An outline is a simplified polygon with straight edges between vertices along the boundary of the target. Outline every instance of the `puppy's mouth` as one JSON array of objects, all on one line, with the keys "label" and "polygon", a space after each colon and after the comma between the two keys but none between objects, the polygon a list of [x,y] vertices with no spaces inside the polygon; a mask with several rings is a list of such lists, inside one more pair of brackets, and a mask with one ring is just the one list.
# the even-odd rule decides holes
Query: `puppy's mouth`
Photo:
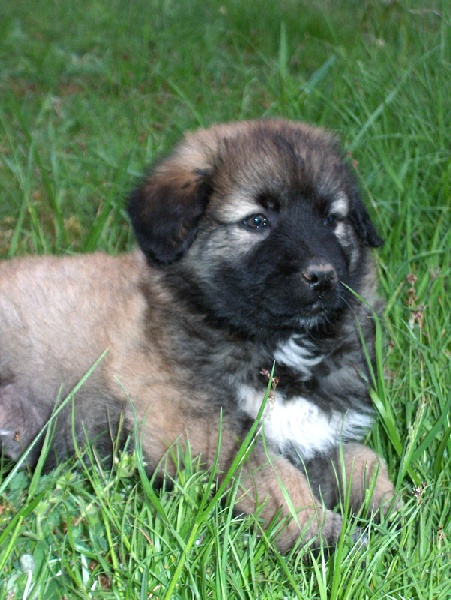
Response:
[{"label": "puppy's mouth", "polygon": [[344,307],[343,303],[338,300],[331,302],[320,297],[311,304],[303,307],[303,309],[301,312],[303,317],[307,318],[316,317],[314,318],[324,317],[325,320],[340,312]]},{"label": "puppy's mouth", "polygon": [[286,305],[286,315],[287,321],[300,323],[303,328],[317,327],[318,325],[336,322],[349,305],[349,300],[346,288],[339,279],[336,286],[331,289],[326,289],[314,292],[299,291],[298,302],[296,302],[296,297],[293,298],[292,311]]},{"label": "puppy's mouth", "polygon": [[338,305],[330,306],[326,306],[322,300],[319,299],[311,305],[304,308],[301,315],[298,316],[298,321],[303,327],[308,329],[322,324],[326,324],[336,318],[340,311],[340,307]]},{"label": "puppy's mouth", "polygon": [[316,298],[308,305],[304,307],[305,312],[311,315],[315,315],[320,313],[324,313],[335,312],[339,309],[342,303],[340,295],[337,293],[329,294],[331,293],[322,294],[324,293],[319,293]]},{"label": "puppy's mouth", "polygon": [[279,312],[275,311],[272,319],[270,318],[271,323],[275,325],[275,329],[281,329],[285,330],[290,329],[294,331],[300,329],[304,331],[331,323],[336,322],[340,315],[344,310],[346,306],[346,301],[335,295],[334,300],[318,296],[315,300],[308,304],[297,305],[296,309],[283,311]]}]

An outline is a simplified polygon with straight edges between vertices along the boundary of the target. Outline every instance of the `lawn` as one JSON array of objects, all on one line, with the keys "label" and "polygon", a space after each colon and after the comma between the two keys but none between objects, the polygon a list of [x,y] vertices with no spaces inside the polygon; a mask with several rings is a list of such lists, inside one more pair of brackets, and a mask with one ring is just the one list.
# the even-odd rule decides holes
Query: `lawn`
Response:
[{"label": "lawn", "polygon": [[[377,348],[378,360],[373,396],[378,418],[366,442],[386,459],[391,476],[404,500],[404,508],[391,519],[376,523],[370,518],[349,516],[337,551],[312,553],[302,545],[285,556],[277,552],[270,532],[259,532],[258,515],[245,517],[232,513],[235,488],[217,494],[210,473],[203,472],[194,458],[184,455],[172,487],[153,488],[144,473],[140,453],[118,453],[111,469],[106,469],[91,452],[92,469],[75,457],[51,473],[14,468],[6,459],[0,459],[0,599],[108,599],[181,598],[348,600],[374,598],[434,600],[451,598],[451,565],[450,226],[451,7],[448,1],[354,0],[247,0],[179,0],[4,0],[0,7],[0,257],[38,253],[70,254],[101,249],[113,254],[134,247],[123,200],[151,160],[167,151],[184,131],[222,121],[273,116],[313,122],[337,132],[356,170],[365,200],[386,244],[377,254],[381,294],[386,301]],[[353,545],[349,534],[357,524],[368,529],[368,545]]]}]

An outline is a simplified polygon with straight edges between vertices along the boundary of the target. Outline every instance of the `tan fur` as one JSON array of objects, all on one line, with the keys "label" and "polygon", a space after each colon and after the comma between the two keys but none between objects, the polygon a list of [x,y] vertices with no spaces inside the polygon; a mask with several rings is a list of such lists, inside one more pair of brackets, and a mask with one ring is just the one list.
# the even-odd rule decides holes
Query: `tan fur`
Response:
[{"label": "tan fur", "polygon": [[[0,428],[17,435],[23,450],[44,424],[47,415],[34,400],[61,397],[67,394],[105,350],[105,357],[83,386],[79,395],[85,409],[101,399],[107,407],[120,404],[129,431],[137,424],[144,452],[154,469],[171,444],[188,440],[193,454],[202,456],[205,465],[212,466],[217,451],[220,425],[220,410],[213,410],[208,388],[192,390],[196,372],[190,371],[186,358],[176,354],[174,344],[178,334],[171,329],[173,323],[185,310],[164,282],[159,268],[148,265],[141,250],[114,258],[101,253],[67,258],[40,257],[0,261]],[[208,218],[190,250],[192,264],[203,260],[202,277],[207,281],[212,267],[225,257],[247,254],[255,243],[254,235],[243,229],[216,230],[214,223],[236,221],[255,210],[254,196],[261,183],[260,171],[267,173],[267,187],[277,189],[286,184],[283,159],[266,148],[262,150],[253,143],[253,132],[261,124],[241,123],[214,127],[187,136],[184,144],[156,168],[143,190],[151,195],[156,188],[182,190],[188,203],[203,171],[211,170],[220,146],[238,134],[244,136],[246,146],[217,177],[215,192],[210,200]],[[340,534],[341,517],[330,510],[324,510],[312,492],[304,474],[287,459],[272,450],[267,454],[260,443],[241,468],[241,492],[236,509],[245,513],[254,513],[258,504],[263,504],[261,515],[265,526],[278,514],[288,522],[276,542],[282,551],[289,549],[301,535],[310,540],[320,532],[329,540],[336,540]],[[357,443],[344,446],[344,463],[347,480],[352,481],[351,506],[357,512],[364,501],[369,481],[377,465],[378,470],[371,507],[377,509],[393,497],[393,488],[384,465],[372,451]],[[310,154],[297,150],[318,179],[320,188],[335,189],[333,157],[328,172],[320,171],[322,146],[334,142],[329,134],[306,125],[269,122],[269,126],[282,133],[288,126],[313,140]],[[241,442],[235,435],[230,416],[223,416],[219,469],[224,472],[228,469]],[[363,291],[374,297],[374,277],[370,265]],[[188,225],[181,223],[174,237],[174,246],[186,237]],[[215,358],[227,365],[229,349]],[[249,159],[258,161],[259,170],[248,170]],[[33,426],[26,421],[27,410],[34,415]],[[355,233],[348,231],[349,243],[353,243]],[[167,469],[173,473],[174,465],[168,464]],[[205,419],[201,416],[209,406]]]}]

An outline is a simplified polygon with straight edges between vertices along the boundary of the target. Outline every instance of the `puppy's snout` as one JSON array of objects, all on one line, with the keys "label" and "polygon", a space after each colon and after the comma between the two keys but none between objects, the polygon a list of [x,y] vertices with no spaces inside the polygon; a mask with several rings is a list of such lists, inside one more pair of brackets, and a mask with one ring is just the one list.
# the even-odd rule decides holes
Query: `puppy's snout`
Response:
[{"label": "puppy's snout", "polygon": [[336,286],[337,280],[337,273],[331,264],[316,263],[312,263],[303,270],[301,274],[303,278],[308,284],[313,291],[323,291],[328,289],[332,289]]}]

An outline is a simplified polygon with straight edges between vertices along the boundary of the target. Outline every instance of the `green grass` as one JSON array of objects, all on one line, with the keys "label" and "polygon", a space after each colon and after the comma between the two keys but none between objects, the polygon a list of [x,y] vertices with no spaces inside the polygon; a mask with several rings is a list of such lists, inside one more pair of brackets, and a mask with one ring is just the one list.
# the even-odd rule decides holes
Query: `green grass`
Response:
[{"label": "green grass", "polygon": [[[342,542],[333,555],[300,547],[285,557],[276,553],[270,532],[259,536],[258,517],[238,517],[231,510],[236,489],[215,496],[212,480],[189,455],[182,457],[172,490],[152,488],[143,473],[140,455],[119,455],[111,470],[99,465],[86,470],[76,458],[48,474],[14,471],[5,459],[0,464],[0,598],[104,598],[351,599],[382,598],[430,600],[451,598],[451,510],[450,287],[450,125],[450,6],[446,0],[418,1],[254,1],[99,0],[95,1],[17,0],[0,5],[0,254],[5,257],[33,253],[71,253],[101,249],[113,253],[133,247],[122,200],[154,156],[166,151],[184,130],[225,120],[272,116],[306,120],[336,130],[354,162],[368,206],[387,244],[378,252],[381,292],[388,304],[382,320],[383,340],[378,340],[378,377],[373,396],[380,416],[367,442],[388,461],[390,473],[406,503],[396,520],[370,524],[370,543],[365,549],[349,545],[349,533],[360,520],[348,516]],[[19,562],[31,554],[35,564],[31,573]]]}]

